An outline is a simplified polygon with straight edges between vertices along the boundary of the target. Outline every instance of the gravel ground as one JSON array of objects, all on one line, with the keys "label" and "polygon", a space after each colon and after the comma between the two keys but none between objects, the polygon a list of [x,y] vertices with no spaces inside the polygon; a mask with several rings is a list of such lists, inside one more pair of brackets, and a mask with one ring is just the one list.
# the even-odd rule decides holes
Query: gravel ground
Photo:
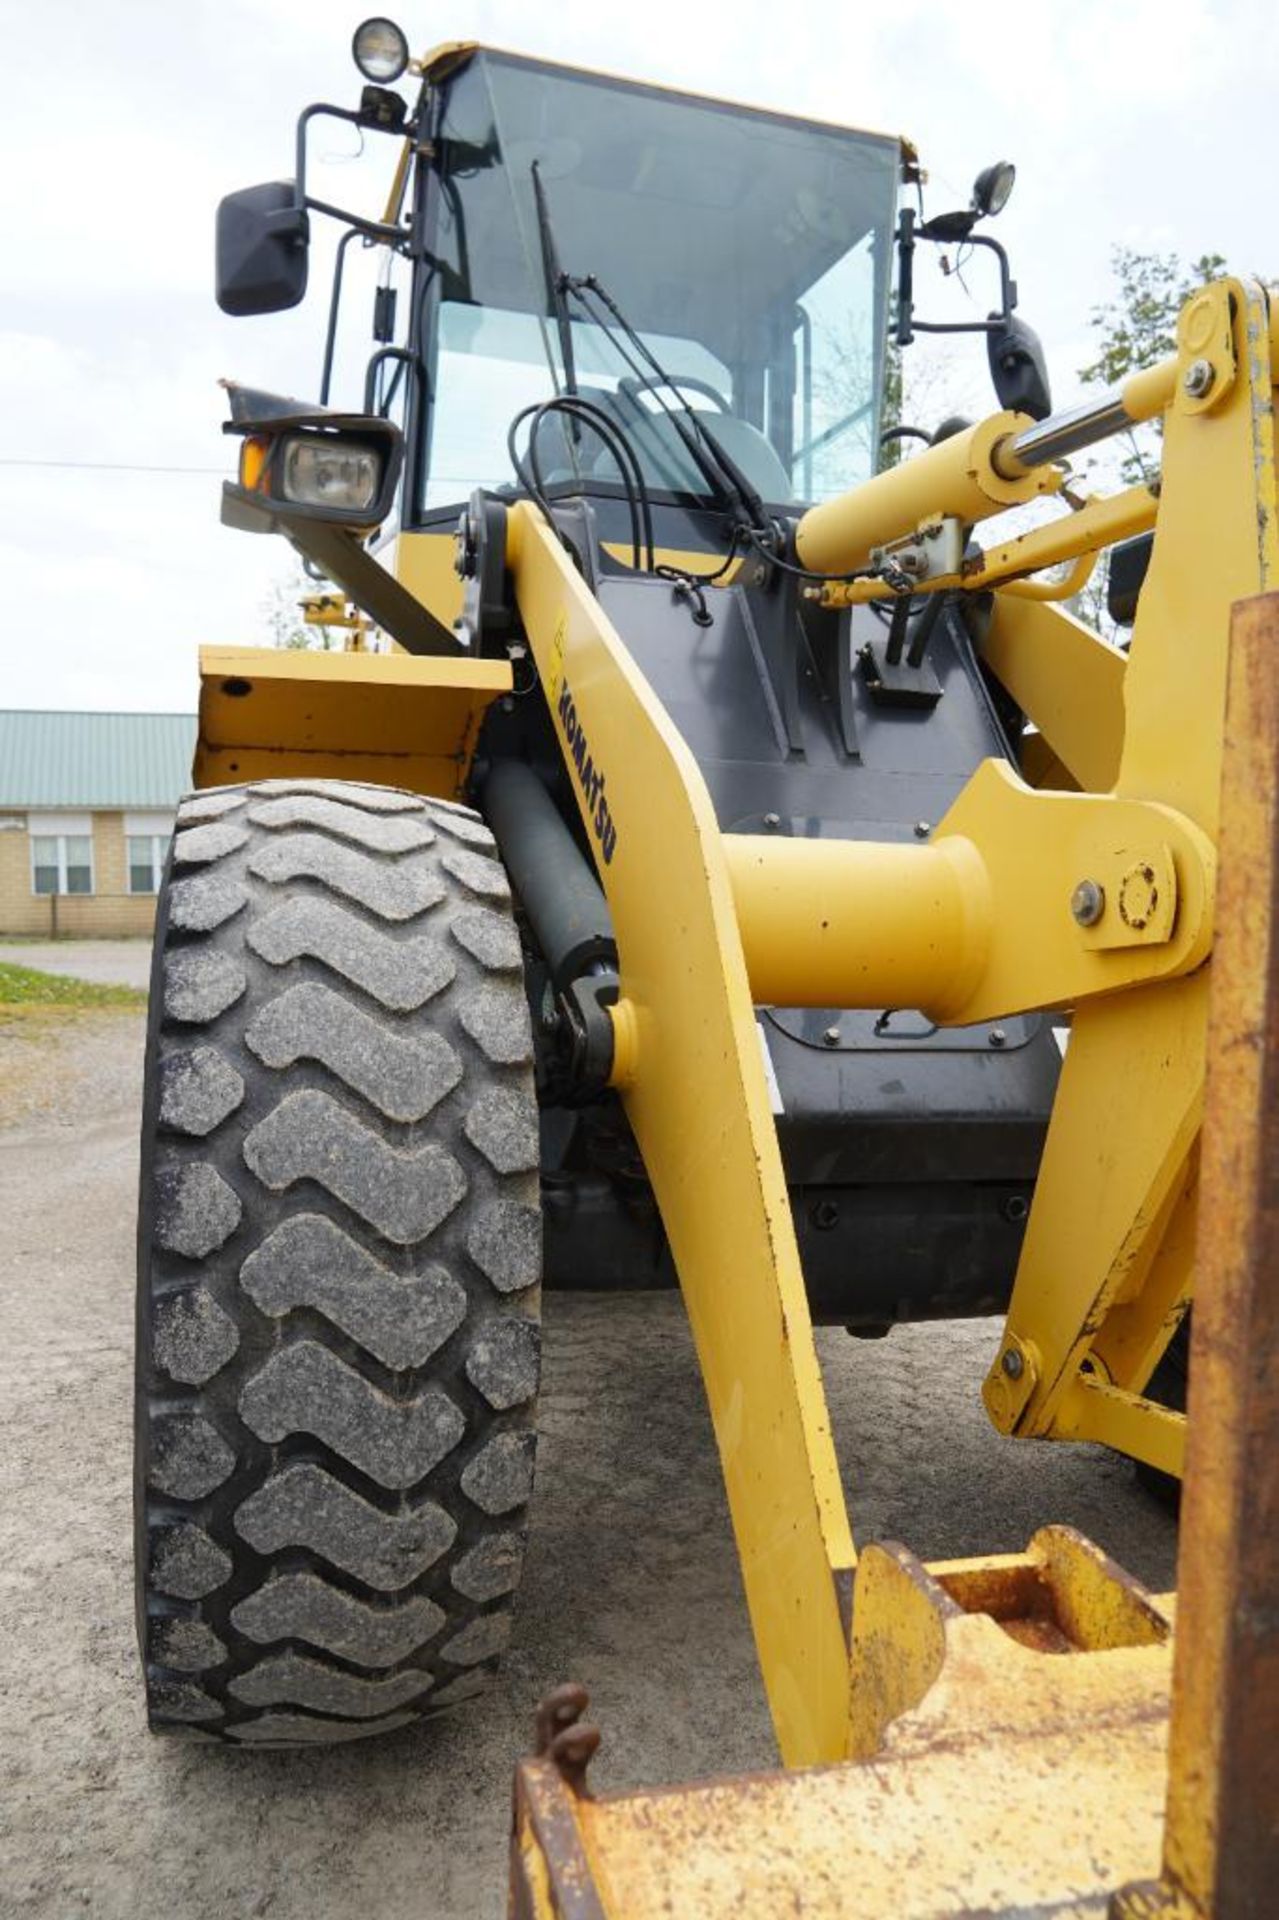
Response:
[{"label": "gravel ground", "polygon": [[[0,1154],[19,1137],[9,1130],[19,1125],[46,1128],[64,1138],[77,1136],[87,1118],[125,1122],[124,1132],[130,1136],[137,1133],[141,1088],[143,1016],[114,1010],[70,1010],[32,1006],[0,1020],[0,1130]],[[10,1216],[0,1201],[0,1260],[5,1259]],[[112,1204],[129,1212],[132,1198],[124,1194]],[[6,1177],[0,1162],[0,1184]]]},{"label": "gravel ground", "polygon": [[146,988],[149,983],[152,943],[149,939],[26,941],[0,944],[0,961],[101,984]]},{"label": "gravel ground", "polygon": [[[550,1296],[538,1495],[514,1644],[498,1689],[445,1722],[326,1753],[247,1753],[155,1741],[145,1731],[133,1638],[129,1479],[133,1224],[141,1017],[115,1012],[26,1026],[0,1044],[6,1126],[0,1140],[0,1914],[184,1920],[334,1920],[350,1914],[460,1920],[503,1913],[510,1767],[527,1742],[537,1696],[569,1675],[587,1683],[606,1739],[592,1776],[601,1789],[770,1765],[773,1755],[701,1391],[676,1297]],[[984,1322],[905,1330],[880,1343],[858,1343],[831,1329],[818,1334],[837,1440],[858,1535],[896,1537],[931,1557],[1019,1547],[1048,1518],[1081,1525],[1156,1589],[1173,1582],[1173,1525],[1136,1487],[1126,1463],[1094,1450],[1020,1446],[999,1440],[985,1423],[977,1392],[998,1328]]]}]

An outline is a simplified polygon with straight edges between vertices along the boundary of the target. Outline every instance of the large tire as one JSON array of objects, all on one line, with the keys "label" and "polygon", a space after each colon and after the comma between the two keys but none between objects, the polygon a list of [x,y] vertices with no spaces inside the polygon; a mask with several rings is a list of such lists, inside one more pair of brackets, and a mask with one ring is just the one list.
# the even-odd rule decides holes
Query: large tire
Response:
[{"label": "large tire", "polygon": [[136,1504],[139,1630],[151,1727],[264,1745],[347,1740],[425,1717],[480,1689],[507,1639],[532,1483],[539,1346],[538,1129],[520,945],[491,835],[470,811],[384,788],[331,782],[275,781],[197,794],[182,805],[158,918],[144,1098],[140,1216]]}]

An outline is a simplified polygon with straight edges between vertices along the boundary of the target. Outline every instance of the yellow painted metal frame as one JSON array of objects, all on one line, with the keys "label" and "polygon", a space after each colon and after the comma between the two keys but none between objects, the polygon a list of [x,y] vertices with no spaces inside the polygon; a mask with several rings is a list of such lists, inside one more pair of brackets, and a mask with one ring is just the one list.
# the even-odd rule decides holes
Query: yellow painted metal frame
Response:
[{"label": "yellow painted metal frame", "polygon": [[[1024,1553],[922,1565],[901,1546],[871,1544],[858,1563],[850,1652],[849,1764],[794,1774],[759,1774],[592,1797],[584,1771],[601,1735],[578,1720],[588,1703],[583,1688],[563,1687],[539,1717],[538,1755],[517,1767],[511,1857],[511,1920],[647,1920],[687,1911],[707,1920],[787,1913],[818,1920],[1023,1920],[1032,1913],[1096,1920],[1252,1920],[1274,1909],[1279,1771],[1276,1596],[1279,1592],[1279,1297],[1273,1284],[1279,1229],[1272,1187],[1279,1142],[1279,989],[1273,913],[1279,852],[1279,592],[1239,605],[1231,649],[1220,936],[1212,994],[1212,1060],[1207,1091],[1190,1445],[1176,1596],[1151,1596],[1071,1528],[1043,1528]],[[1185,1215],[1175,1200],[1166,1227],[1175,1236]]]},{"label": "yellow painted metal frame", "polygon": [[1124,734],[1124,656],[1066,611],[1002,593],[996,596],[990,626],[981,643],[981,655],[1079,786],[1093,792],[1109,792],[1118,774]]},{"label": "yellow painted metal frame", "polygon": [[[463,609],[463,584],[455,568],[456,541],[453,530],[440,532],[398,531],[389,561],[396,578],[444,625],[451,628]],[[704,573],[719,563],[719,556],[685,549],[656,548],[654,563]],[[624,564],[630,564],[631,550],[629,544],[604,542],[606,552]],[[730,583],[745,561],[735,560],[724,577]]]},{"label": "yellow painted metal frame", "polygon": [[385,654],[207,646],[200,650],[199,727],[193,774],[197,787],[281,777],[334,778],[376,782],[452,800],[463,795],[479,728],[488,705],[512,687],[510,662],[467,657],[416,657],[400,651]]},{"label": "yellow painted metal frame", "polygon": [[[687,746],[636,668],[596,600],[538,511],[525,502],[510,511],[508,555],[519,606],[599,860],[622,960],[626,1013],[619,1032],[620,1094],[642,1151],[679,1273],[714,1421],[752,1620],[781,1751],[793,1765],[840,1753],[845,1739],[847,1663],[846,1610],[853,1546],[836,1463],[722,838],[704,782]],[[604,834],[615,829],[611,860],[603,859]]]},{"label": "yellow painted metal frame", "polygon": [[391,568],[399,580],[443,625],[451,628],[461,613],[463,602],[463,583],[455,567],[456,543],[454,531],[440,532],[397,532]]},{"label": "yellow painted metal frame", "polygon": [[[1033,791],[1003,763],[988,761],[976,771],[938,828],[932,845],[916,847],[734,835],[725,842],[755,1001],[775,1005],[918,1007],[940,1023],[967,1024],[1038,1008],[1067,1006],[1196,970],[1210,949],[1213,844],[1185,816],[1168,807],[1113,795]],[[1085,875],[1103,887],[1106,904],[1094,928],[1074,926],[1068,907],[1075,885]]]},{"label": "yellow painted metal frame", "polygon": [[869,1545],[858,1566],[851,1656],[850,1762],[799,1773],[762,1773],[593,1797],[560,1771],[551,1755],[522,1762],[516,1776],[512,1920],[662,1920],[676,1913],[716,1920],[802,1914],[805,1920],[938,1920],[963,1915],[1022,1920],[1032,1914],[1103,1918],[1114,1889],[1159,1873],[1171,1659],[1169,1599],[1148,1596],[1084,1539],[1065,1528],[1045,1528],[1022,1553],[924,1567],[901,1547]]},{"label": "yellow painted metal frame", "polygon": [[[1208,969],[1173,984],[1135,988],[1119,1001],[1077,1007],[1001,1352],[983,1391],[992,1419],[1005,1431],[1090,1437],[1123,1444],[1173,1471],[1180,1468],[1182,1437],[1156,1412],[1097,1390],[1105,1383],[1138,1396],[1190,1298],[1194,1189],[1189,1176],[1201,1120],[1208,990]],[[1224,751],[1229,622],[1232,604],[1279,581],[1279,525],[1270,315],[1264,291],[1250,283],[1224,280],[1189,300],[1179,322],[1180,367],[1210,354],[1216,372],[1207,407],[1177,378],[1165,420],[1162,487],[1154,555],[1142,592],[1124,681],[1125,735],[1112,793],[1172,805],[1215,842]],[[1108,1345],[1111,1316],[1123,1312],[1130,1326],[1143,1296],[1158,1304],[1139,1341]],[[1164,1231],[1177,1209],[1178,1233]]]},{"label": "yellow painted metal frame", "polygon": [[[979,769],[927,846],[885,847],[721,837],[698,767],[555,536],[528,502],[510,512],[508,558],[518,601],[613,914],[621,962],[615,1079],[644,1157],[673,1250],[707,1389],[770,1706],[787,1765],[840,1757],[848,1736],[843,1681],[852,1539],[840,1492],[753,1010],[756,1002],[879,1006],[907,967],[919,1004],[954,1022],[1037,1006],[1073,1007],[1073,1029],[1000,1356],[984,1390],[991,1417],[1004,1431],[1102,1439],[1177,1472],[1185,1424],[1141,1393],[1189,1298],[1229,619],[1230,604],[1279,578],[1269,312],[1260,287],[1228,280],[1202,290],[1181,315],[1178,360],[1132,382],[1124,402],[1135,419],[1167,406],[1157,542],[1127,666],[1112,661],[1065,616],[1032,600],[998,601],[987,655],[1026,699],[1062,762],[1090,792],[1036,792],[994,762]],[[1053,483],[1041,475],[1009,480],[997,463],[1017,418],[1001,417],[804,519],[798,542],[806,564],[847,567],[866,544],[905,532],[938,509],[980,517]],[[1093,928],[1075,924],[1070,893],[1084,877],[1102,885],[1107,911]],[[1190,398],[1180,372],[1210,354],[1216,372],[1209,396]],[[1096,518],[1058,523],[1091,540]]]}]

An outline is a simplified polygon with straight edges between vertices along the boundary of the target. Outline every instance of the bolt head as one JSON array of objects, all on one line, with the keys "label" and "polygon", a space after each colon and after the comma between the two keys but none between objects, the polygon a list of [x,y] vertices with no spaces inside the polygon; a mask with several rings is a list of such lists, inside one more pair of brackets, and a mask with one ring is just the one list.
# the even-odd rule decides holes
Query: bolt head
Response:
[{"label": "bolt head", "polygon": [[1211,389],[1214,383],[1216,370],[1211,361],[1202,358],[1194,361],[1186,371],[1183,377],[1183,388],[1188,396],[1194,398],[1204,397]]},{"label": "bolt head", "polygon": [[823,1036],[823,1043],[829,1047],[834,1047],[839,1044],[841,1036],[839,1025],[833,1025],[825,1030]]},{"label": "bolt head", "polygon": [[1006,1045],[1007,1039],[1006,1031],[1001,1027],[994,1027],[990,1032],[988,1037],[990,1046],[997,1049],[1002,1048]]},{"label": "bolt head", "polygon": [[1019,1379],[1024,1371],[1024,1362],[1021,1353],[1014,1348],[1009,1347],[1003,1354],[1001,1358],[1001,1368],[1006,1377],[1013,1380]]},{"label": "bolt head", "polygon": [[771,831],[777,829],[780,825],[780,816],[775,812],[769,812],[764,815],[763,822],[765,828]]},{"label": "bolt head", "polygon": [[477,556],[475,530],[469,511],[464,511],[454,535],[454,565],[456,573],[463,579],[474,578],[477,570]]},{"label": "bolt head", "polygon": [[925,839],[930,835],[932,828],[931,823],[927,821],[921,820],[915,823],[914,830],[915,837],[921,839]]},{"label": "bolt head", "polygon": [[1077,925],[1084,928],[1092,927],[1101,919],[1105,906],[1105,893],[1100,884],[1091,879],[1085,878],[1078,883],[1071,896],[1070,911]]}]

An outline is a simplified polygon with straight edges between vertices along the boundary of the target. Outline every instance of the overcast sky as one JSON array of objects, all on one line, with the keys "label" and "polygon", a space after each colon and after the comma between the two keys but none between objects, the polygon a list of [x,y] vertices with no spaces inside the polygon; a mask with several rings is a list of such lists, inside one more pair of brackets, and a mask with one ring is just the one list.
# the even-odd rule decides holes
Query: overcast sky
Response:
[{"label": "overcast sky", "polygon": [[[291,567],[284,543],[225,531],[218,524],[218,474],[228,468],[218,378],[225,373],[306,395],[316,391],[325,306],[320,272],[302,309],[259,320],[227,321],[212,302],[212,240],[215,203],[230,188],[290,174],[295,114],[314,98],[355,105],[360,84],[348,51],[361,6],[317,0],[0,0],[0,582],[0,705],[164,710],[194,707],[198,642],[265,643],[263,600]],[[1046,341],[1059,406],[1078,396],[1073,370],[1090,356],[1089,310],[1109,292],[1109,247],[1117,242],[1193,256],[1215,249],[1241,271],[1279,270],[1272,189],[1279,13],[1273,0],[1041,0],[1023,5],[908,0],[605,4],[459,0],[398,15],[416,49],[463,37],[822,118],[911,135],[931,173],[930,209],[964,203],[977,168],[1001,156],[1018,163],[1017,191],[997,230],[1012,252],[1023,312]],[[315,190],[334,200],[360,195],[363,169],[339,127],[319,140]],[[921,312],[935,289],[930,267],[916,275]]]}]

